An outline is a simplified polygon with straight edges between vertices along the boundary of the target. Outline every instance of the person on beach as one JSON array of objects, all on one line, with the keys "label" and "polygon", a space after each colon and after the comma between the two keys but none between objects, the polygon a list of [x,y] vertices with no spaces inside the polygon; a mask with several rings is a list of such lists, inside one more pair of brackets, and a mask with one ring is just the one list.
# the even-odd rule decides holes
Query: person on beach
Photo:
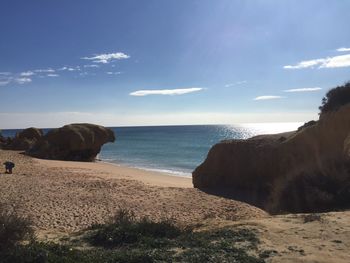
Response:
[{"label": "person on beach", "polygon": [[5,166],[5,173],[8,174],[12,174],[12,170],[15,166],[15,164],[13,162],[7,161],[3,163]]}]

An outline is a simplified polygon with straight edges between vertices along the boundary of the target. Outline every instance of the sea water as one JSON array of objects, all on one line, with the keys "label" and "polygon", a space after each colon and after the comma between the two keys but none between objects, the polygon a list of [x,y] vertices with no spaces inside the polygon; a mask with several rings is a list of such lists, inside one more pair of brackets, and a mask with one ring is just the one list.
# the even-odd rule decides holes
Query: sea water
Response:
[{"label": "sea water", "polygon": [[[143,169],[164,172],[174,175],[186,176],[190,176],[193,170],[204,161],[210,148],[215,144],[223,140],[230,139],[245,139],[256,135],[276,133],[294,130],[303,123],[262,123],[260,124],[224,125],[199,125],[177,126],[160,126],[138,127],[111,127],[117,137],[115,143],[107,143],[102,148],[98,158],[103,161]],[[19,130],[2,130],[3,136],[14,136]],[[44,130],[46,133],[49,129]]]}]

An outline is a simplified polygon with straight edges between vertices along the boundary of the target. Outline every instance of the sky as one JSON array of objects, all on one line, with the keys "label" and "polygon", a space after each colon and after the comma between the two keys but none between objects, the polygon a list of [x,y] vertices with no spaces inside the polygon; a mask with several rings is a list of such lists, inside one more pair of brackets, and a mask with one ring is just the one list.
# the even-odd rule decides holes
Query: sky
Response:
[{"label": "sky", "polygon": [[154,0],[143,1],[133,0],[74,0],[1,0],[0,7],[0,87],[1,92],[0,115],[0,128],[56,127],[75,122],[89,122],[109,126],[254,123],[259,122],[302,122],[318,118],[318,107],[327,90],[350,80],[350,34],[348,19],[350,1],[311,0],[307,1],[237,0]]}]

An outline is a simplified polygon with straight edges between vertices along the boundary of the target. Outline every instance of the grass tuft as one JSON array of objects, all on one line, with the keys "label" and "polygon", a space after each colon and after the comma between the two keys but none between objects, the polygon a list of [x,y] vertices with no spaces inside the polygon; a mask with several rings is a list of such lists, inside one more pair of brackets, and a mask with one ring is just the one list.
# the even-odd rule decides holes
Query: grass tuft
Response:
[{"label": "grass tuft", "polygon": [[18,216],[15,211],[5,209],[1,204],[0,209],[0,251],[12,248],[13,247],[20,242],[24,240],[30,240],[34,238],[34,232],[31,226],[33,224],[29,218],[25,217]]}]

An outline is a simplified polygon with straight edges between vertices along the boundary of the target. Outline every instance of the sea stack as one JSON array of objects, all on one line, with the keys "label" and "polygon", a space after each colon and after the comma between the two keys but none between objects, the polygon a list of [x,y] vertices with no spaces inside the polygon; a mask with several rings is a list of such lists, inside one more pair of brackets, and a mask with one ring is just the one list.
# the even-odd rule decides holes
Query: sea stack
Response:
[{"label": "sea stack", "polygon": [[47,134],[41,137],[31,149],[27,151],[27,154],[34,157],[45,159],[80,161],[94,161],[103,144],[116,141],[114,133],[111,129],[102,126],[91,124],[83,123],[81,124],[72,124],[66,125],[60,128],[50,130]]},{"label": "sea stack", "polygon": [[30,128],[25,129],[22,131],[17,133],[14,138],[2,138],[0,141],[1,141],[1,145],[3,149],[12,150],[21,150],[26,151],[33,147],[38,140],[43,136],[43,132],[41,129],[37,129],[37,128],[32,127]]}]

